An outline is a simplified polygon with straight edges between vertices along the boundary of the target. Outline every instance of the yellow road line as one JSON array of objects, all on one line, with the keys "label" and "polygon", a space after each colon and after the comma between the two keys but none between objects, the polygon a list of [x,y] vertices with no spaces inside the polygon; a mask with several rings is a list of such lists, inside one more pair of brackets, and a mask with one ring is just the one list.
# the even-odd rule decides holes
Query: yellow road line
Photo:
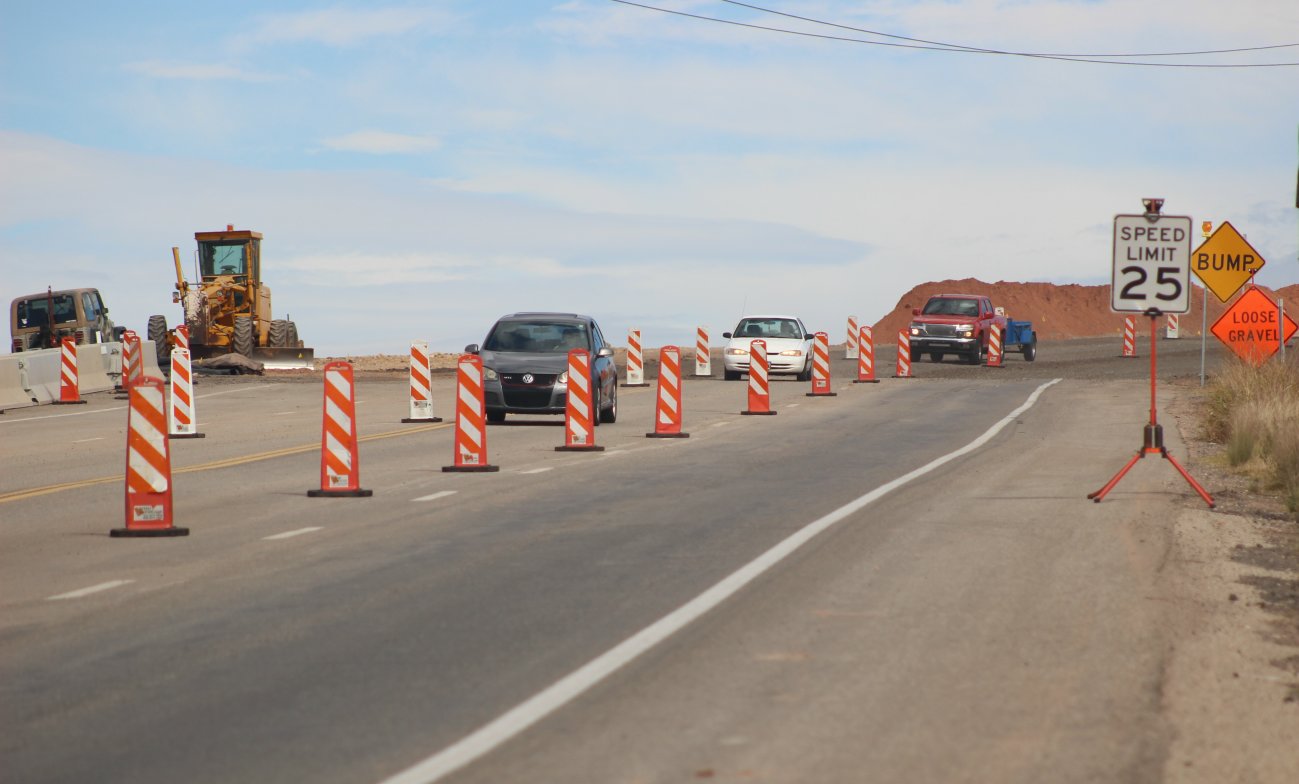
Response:
[{"label": "yellow road line", "polygon": [[[319,442],[305,445],[291,447],[173,469],[172,474],[192,473],[230,467],[318,450]],[[0,494],[0,504],[51,494],[68,490],[124,481],[124,475],[114,475],[58,484]],[[358,442],[367,442],[432,431],[451,427],[452,423],[435,423],[421,426],[358,437]]]}]

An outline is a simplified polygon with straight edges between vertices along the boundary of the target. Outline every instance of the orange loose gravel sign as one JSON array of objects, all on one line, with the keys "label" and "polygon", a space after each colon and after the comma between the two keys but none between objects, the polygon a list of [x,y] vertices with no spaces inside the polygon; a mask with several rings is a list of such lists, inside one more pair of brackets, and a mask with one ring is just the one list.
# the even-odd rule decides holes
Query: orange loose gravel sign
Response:
[{"label": "orange loose gravel sign", "polygon": [[1251,286],[1214,324],[1211,332],[1243,359],[1259,365],[1278,351],[1282,340],[1288,341],[1299,327],[1289,316],[1284,316],[1284,321],[1277,305],[1260,289]]}]

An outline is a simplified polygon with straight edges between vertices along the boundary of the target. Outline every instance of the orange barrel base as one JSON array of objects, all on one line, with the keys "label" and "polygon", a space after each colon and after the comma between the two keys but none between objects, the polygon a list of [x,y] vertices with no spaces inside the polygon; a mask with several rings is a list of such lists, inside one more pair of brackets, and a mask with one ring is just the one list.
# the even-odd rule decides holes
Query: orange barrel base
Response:
[{"label": "orange barrel base", "polygon": [[646,434],[646,438],[689,438],[691,434],[682,432],[672,433],[665,433],[651,432]]},{"label": "orange barrel base", "polygon": [[500,470],[499,466],[491,465],[465,465],[457,466],[454,465],[450,466],[443,466],[441,470],[444,472],[497,472]]},{"label": "orange barrel base", "polygon": [[343,490],[312,489],[307,491],[308,497],[371,497],[374,491],[367,489]]}]

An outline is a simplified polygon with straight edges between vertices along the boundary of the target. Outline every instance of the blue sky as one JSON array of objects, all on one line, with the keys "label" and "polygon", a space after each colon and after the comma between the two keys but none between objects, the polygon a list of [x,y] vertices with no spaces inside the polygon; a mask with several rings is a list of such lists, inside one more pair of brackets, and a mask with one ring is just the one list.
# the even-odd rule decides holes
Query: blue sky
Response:
[{"label": "blue sky", "polygon": [[[629,325],[643,328],[647,345],[691,344],[695,325],[727,330],[744,311],[793,312],[840,340],[848,314],[876,321],[914,284],[950,278],[1097,283],[1109,281],[1112,216],[1139,210],[1142,196],[1163,196],[1167,213],[1235,224],[1268,261],[1258,280],[1273,287],[1299,282],[1299,210],[1294,209],[1299,125],[1299,68],[1142,68],[862,45],[710,23],[600,0],[429,0],[423,3],[203,2],[7,2],[0,6],[0,300],[52,286],[98,286],[119,323],[139,329],[153,312],[177,321],[170,247],[193,257],[193,232],[233,225],[264,232],[264,265],[278,315],[290,314],[318,354],[403,353],[413,337],[450,352],[479,339],[501,312],[542,309],[591,312],[620,344]],[[1299,43],[1299,4],[1289,0],[839,2],[835,0],[766,0],[754,4],[843,25],[938,41],[1015,51],[1085,53],[1169,52]],[[647,4],[742,22],[833,35],[868,37],[710,0],[646,0]],[[1299,62],[1299,46],[1243,54],[1164,58],[1160,62]]]}]

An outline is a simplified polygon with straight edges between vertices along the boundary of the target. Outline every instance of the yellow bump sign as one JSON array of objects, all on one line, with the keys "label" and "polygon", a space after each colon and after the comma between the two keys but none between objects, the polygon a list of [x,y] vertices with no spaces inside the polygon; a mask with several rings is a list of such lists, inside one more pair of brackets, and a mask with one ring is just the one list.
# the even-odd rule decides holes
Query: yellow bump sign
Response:
[{"label": "yellow bump sign", "polygon": [[1265,264],[1265,260],[1229,222],[1224,221],[1214,233],[1191,254],[1191,270],[1222,302],[1226,302],[1244,286]]}]

